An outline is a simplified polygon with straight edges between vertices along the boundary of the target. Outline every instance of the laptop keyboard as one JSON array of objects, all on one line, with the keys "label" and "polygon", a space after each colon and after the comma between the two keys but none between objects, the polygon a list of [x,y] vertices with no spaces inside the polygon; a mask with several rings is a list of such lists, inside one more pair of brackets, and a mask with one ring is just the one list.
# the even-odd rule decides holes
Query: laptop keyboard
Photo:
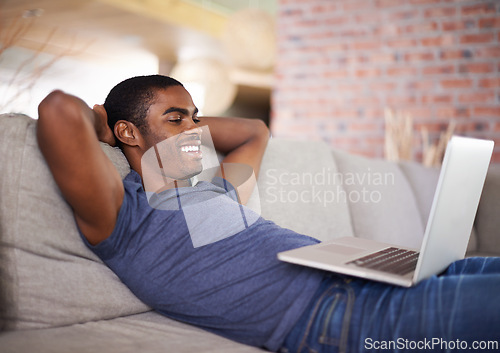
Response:
[{"label": "laptop keyboard", "polygon": [[418,252],[394,247],[390,247],[385,249],[384,249],[360,258],[350,262],[347,264],[353,264],[357,266],[381,271],[399,275],[404,275],[414,270],[415,269],[419,254]]}]

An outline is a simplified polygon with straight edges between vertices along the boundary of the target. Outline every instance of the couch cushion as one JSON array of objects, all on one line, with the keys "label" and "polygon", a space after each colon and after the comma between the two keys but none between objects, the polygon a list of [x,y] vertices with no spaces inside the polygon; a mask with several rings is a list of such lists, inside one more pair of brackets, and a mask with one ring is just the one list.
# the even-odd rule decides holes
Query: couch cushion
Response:
[{"label": "couch cushion", "polygon": [[419,248],[422,240],[424,231],[418,206],[412,190],[406,178],[396,163],[353,155],[339,150],[333,150],[333,154],[343,178],[342,182],[346,192],[345,196],[349,203],[351,217],[353,224],[354,233],[356,237],[371,239],[409,247]]},{"label": "couch cushion", "polygon": [[[137,299],[120,281],[82,242],[77,231],[71,209],[63,199],[39,151],[36,140],[36,122],[25,115],[0,115],[0,164],[2,168],[0,179],[0,253],[1,322],[3,329],[22,329],[51,327],[104,319],[148,311],[148,307]],[[113,155],[113,149],[108,146],[108,153]]]},{"label": "couch cushion", "polygon": [[275,222],[279,225],[324,241],[343,236],[353,236],[348,206],[345,200],[340,197],[345,191],[336,179],[338,172],[328,146],[322,142],[300,141],[274,138],[270,140],[263,159],[258,182],[262,216]]},{"label": "couch cushion", "polygon": [[154,312],[148,312],[114,319],[69,326],[37,330],[7,332],[0,335],[0,345],[2,353],[34,352],[39,353],[94,353],[98,352],[113,353],[162,353],[166,352],[185,353],[197,352],[210,353],[255,353],[264,351],[257,348],[237,343],[192,326],[171,320]]}]

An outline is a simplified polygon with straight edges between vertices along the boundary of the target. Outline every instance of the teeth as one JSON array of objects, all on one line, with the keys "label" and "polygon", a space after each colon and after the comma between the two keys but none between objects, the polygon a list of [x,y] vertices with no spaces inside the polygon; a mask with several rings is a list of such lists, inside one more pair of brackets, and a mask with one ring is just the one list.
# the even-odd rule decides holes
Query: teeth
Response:
[{"label": "teeth", "polygon": [[200,146],[182,146],[181,149],[181,151],[186,152],[198,152],[200,150]]}]

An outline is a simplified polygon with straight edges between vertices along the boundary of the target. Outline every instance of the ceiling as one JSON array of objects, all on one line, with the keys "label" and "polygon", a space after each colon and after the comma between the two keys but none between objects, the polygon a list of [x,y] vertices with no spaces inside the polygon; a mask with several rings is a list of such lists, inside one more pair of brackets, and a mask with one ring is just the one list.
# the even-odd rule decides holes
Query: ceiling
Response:
[{"label": "ceiling", "polygon": [[276,9],[277,5],[275,0],[186,0],[184,1],[196,4],[210,10],[228,15],[233,13],[244,9],[249,7],[253,8],[257,8],[268,12],[272,15],[276,15]]},{"label": "ceiling", "polygon": [[[0,41],[5,43],[5,36],[12,35],[12,28],[26,26],[26,32],[22,34],[15,45],[23,48],[55,55],[77,55],[85,60],[110,61],[135,49],[144,50],[158,56],[161,62],[173,64],[183,55],[218,57],[223,60],[227,60],[220,40],[230,15],[237,11],[249,7],[257,8],[274,14],[276,2],[272,0],[90,0],[0,0]],[[252,85],[269,85],[269,76],[261,74],[252,75],[235,75],[241,79],[252,81]]]}]

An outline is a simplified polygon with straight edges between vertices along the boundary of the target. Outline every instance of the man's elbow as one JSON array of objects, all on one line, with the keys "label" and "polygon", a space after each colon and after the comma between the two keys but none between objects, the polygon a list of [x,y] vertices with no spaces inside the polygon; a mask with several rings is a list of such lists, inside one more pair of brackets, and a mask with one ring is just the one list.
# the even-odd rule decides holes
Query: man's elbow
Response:
[{"label": "man's elbow", "polygon": [[62,116],[65,110],[71,109],[72,101],[72,97],[60,90],[54,90],[42,100],[38,107],[39,120],[42,121],[49,119],[52,117]]},{"label": "man's elbow", "polygon": [[81,127],[85,120],[83,102],[80,102],[79,99],[74,96],[67,94],[60,90],[55,90],[45,97],[38,106],[39,120],[38,124],[40,129],[42,127],[59,128],[63,125],[69,129],[72,125],[76,128]]},{"label": "man's elbow", "polygon": [[253,128],[255,132],[259,137],[259,138],[267,140],[269,138],[270,134],[269,128],[267,126],[262,120],[258,119],[254,119],[253,122],[254,126]]},{"label": "man's elbow", "polygon": [[86,124],[82,109],[76,97],[67,94],[59,90],[55,90],[42,100],[38,108],[39,117],[37,125],[37,138],[41,148],[45,141],[60,137],[71,133],[75,133],[82,130]]}]

